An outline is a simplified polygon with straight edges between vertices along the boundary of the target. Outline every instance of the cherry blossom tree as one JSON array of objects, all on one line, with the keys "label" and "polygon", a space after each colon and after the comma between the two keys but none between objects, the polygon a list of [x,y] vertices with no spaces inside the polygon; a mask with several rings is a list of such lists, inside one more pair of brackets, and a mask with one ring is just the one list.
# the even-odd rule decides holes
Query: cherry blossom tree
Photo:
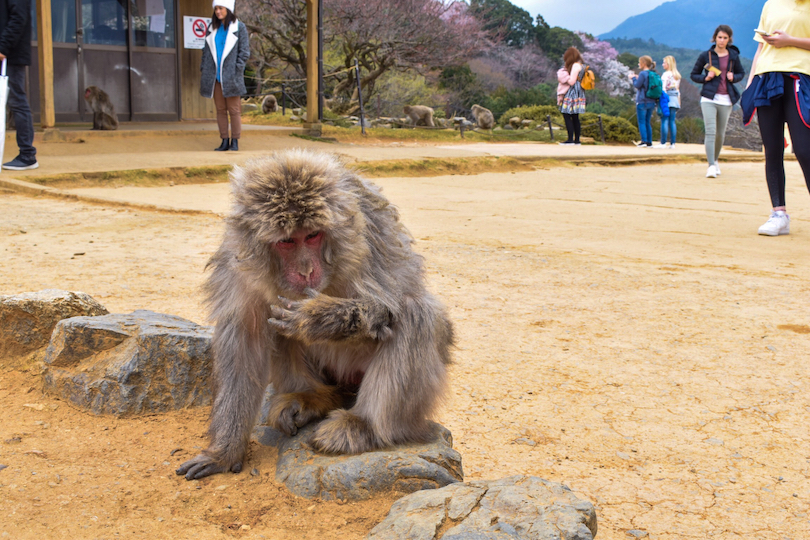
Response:
[{"label": "cherry blossom tree", "polygon": [[578,33],[583,45],[582,53],[585,61],[594,72],[597,78],[597,85],[613,96],[632,92],[632,86],[628,79],[629,68],[617,60],[618,53],[609,42],[599,40],[588,34]]}]

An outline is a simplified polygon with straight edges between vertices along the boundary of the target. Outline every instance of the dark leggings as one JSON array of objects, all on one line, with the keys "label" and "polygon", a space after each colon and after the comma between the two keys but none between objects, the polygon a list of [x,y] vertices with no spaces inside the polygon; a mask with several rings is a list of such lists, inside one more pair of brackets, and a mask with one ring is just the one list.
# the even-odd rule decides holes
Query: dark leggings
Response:
[{"label": "dark leggings", "polygon": [[[808,189],[810,191],[810,127],[804,125],[797,107],[794,81],[789,75],[784,75],[785,92],[783,96],[771,101],[771,105],[758,107],[757,114],[764,150],[766,175],[767,183],[773,207],[781,207],[785,206],[784,135],[784,126],[787,122],[794,152],[803,172]],[[810,123],[810,118],[805,119]]]},{"label": "dark leggings", "polygon": [[567,132],[567,142],[580,142],[581,128],[579,114],[567,114],[563,113],[563,115]]}]

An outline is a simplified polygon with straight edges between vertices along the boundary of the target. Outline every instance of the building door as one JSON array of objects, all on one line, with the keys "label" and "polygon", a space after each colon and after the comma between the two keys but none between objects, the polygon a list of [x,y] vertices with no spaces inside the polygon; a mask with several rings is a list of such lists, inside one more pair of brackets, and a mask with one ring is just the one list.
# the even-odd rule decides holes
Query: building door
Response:
[{"label": "building door", "polygon": [[[54,76],[54,103],[57,122],[92,122],[92,115],[87,109],[83,98],[85,88],[92,85],[100,88],[108,94],[121,121],[174,120],[179,118],[178,101],[177,58],[175,34],[175,0],[52,0]],[[34,57],[29,73],[31,104],[36,120],[39,112],[38,61],[35,44]],[[36,19],[34,15],[34,38],[36,41]]]}]

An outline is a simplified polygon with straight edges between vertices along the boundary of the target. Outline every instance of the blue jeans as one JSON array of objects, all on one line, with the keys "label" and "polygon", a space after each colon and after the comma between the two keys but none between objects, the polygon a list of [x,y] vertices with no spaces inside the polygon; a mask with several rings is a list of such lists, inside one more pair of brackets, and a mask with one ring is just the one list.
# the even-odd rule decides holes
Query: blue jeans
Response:
[{"label": "blue jeans", "polygon": [[670,115],[661,119],[661,144],[664,145],[667,141],[669,135],[671,134],[671,143],[673,146],[676,142],[677,129],[676,120],[676,116],[679,109],[677,108],[669,108]]},{"label": "blue jeans", "polygon": [[637,112],[638,126],[642,142],[649,144],[652,142],[652,133],[651,120],[652,114],[655,109],[656,105],[655,103],[639,103],[636,108]]},{"label": "blue jeans", "polygon": [[27,160],[36,160],[36,150],[33,145],[34,133],[32,116],[25,92],[25,65],[7,64],[7,72],[9,85],[8,104],[14,118],[16,129],[16,138],[21,156]]}]

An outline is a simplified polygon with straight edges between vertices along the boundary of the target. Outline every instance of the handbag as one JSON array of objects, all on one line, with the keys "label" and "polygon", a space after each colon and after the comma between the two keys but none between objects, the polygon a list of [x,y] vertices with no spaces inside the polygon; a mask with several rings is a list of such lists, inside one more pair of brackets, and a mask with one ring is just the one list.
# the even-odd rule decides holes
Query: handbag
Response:
[{"label": "handbag", "polygon": [[566,93],[560,107],[560,112],[564,114],[581,114],[585,112],[586,106],[586,98],[585,93],[579,81],[576,81]]}]

